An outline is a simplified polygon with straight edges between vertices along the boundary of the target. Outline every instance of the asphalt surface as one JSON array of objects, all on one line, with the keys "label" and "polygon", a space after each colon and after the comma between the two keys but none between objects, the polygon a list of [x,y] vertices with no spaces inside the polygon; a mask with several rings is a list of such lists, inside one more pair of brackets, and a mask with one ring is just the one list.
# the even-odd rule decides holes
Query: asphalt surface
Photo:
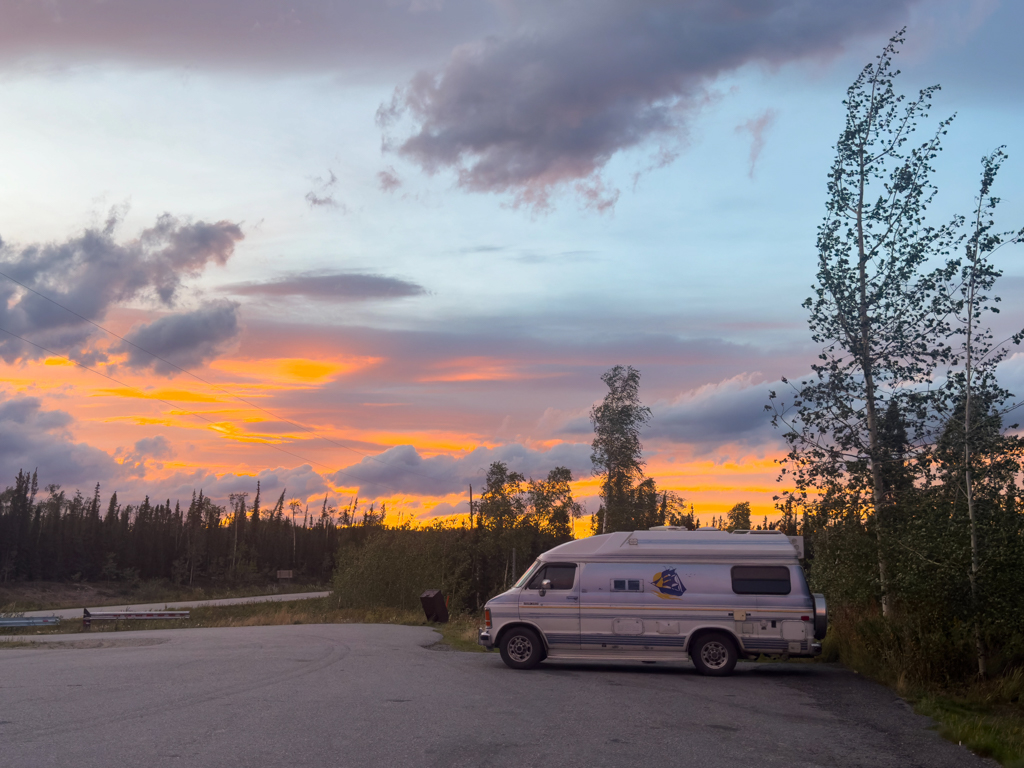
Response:
[{"label": "asphalt surface", "polygon": [[671,766],[829,766],[957,767],[996,766],[941,738],[891,692],[832,664],[740,664],[733,678],[701,678],[689,664],[545,664],[530,672],[507,670],[496,653],[476,654],[429,648],[440,636],[428,628],[378,625],[294,625],[47,636],[43,647],[0,649],[0,765],[5,766],[289,766]]},{"label": "asphalt surface", "polygon": [[[140,604],[127,604],[112,606],[88,606],[89,611],[131,611],[148,612],[210,606],[225,606],[265,602],[285,602],[330,596],[330,591],[295,593],[193,601],[167,602]],[[57,616],[63,619],[81,619],[83,615],[83,608],[31,611],[22,614],[27,617],[42,617]]]}]

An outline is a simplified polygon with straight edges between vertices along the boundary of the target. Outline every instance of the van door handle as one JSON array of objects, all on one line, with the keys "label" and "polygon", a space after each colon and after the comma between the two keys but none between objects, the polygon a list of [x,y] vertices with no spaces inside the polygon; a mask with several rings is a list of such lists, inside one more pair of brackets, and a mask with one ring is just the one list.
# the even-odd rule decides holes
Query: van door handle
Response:
[{"label": "van door handle", "polygon": [[566,599],[569,600],[577,600],[579,599],[578,596],[567,596]]}]

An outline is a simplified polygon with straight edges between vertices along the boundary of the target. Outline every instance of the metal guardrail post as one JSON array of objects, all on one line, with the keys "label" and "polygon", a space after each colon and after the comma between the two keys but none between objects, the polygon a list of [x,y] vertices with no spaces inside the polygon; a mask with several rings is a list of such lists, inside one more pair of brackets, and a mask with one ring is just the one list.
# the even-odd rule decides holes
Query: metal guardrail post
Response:
[{"label": "metal guardrail post", "polygon": [[87,609],[83,609],[83,630],[87,631],[91,629],[91,624],[90,613]]}]

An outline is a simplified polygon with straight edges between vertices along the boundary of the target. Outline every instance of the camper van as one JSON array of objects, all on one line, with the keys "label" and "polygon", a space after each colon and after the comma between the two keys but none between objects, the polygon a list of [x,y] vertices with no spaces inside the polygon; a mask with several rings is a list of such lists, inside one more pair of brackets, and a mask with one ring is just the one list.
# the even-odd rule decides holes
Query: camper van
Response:
[{"label": "camper van", "polygon": [[823,595],[810,593],[799,560],[803,553],[802,537],[788,537],[778,531],[722,531],[715,529],[688,530],[664,526],[641,531],[611,533],[567,542],[541,555],[509,590],[488,601],[478,643],[488,648],[499,647],[503,661],[514,669],[532,669],[545,659],[605,661],[691,661],[702,675],[730,675],[740,657],[755,658],[762,654],[785,657],[819,655],[827,627],[827,609]]}]

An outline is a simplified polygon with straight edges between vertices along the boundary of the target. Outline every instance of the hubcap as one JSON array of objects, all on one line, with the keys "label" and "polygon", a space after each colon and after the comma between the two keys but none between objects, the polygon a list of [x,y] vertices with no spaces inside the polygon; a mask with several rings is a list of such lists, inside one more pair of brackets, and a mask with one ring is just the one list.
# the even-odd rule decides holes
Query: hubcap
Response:
[{"label": "hubcap", "polygon": [[728,650],[723,644],[717,641],[711,641],[704,644],[701,650],[701,660],[708,668],[717,670],[726,666],[729,657]]},{"label": "hubcap", "polygon": [[533,649],[531,641],[523,635],[518,635],[511,638],[507,646],[507,651],[510,658],[517,662],[526,662],[532,654]]}]

